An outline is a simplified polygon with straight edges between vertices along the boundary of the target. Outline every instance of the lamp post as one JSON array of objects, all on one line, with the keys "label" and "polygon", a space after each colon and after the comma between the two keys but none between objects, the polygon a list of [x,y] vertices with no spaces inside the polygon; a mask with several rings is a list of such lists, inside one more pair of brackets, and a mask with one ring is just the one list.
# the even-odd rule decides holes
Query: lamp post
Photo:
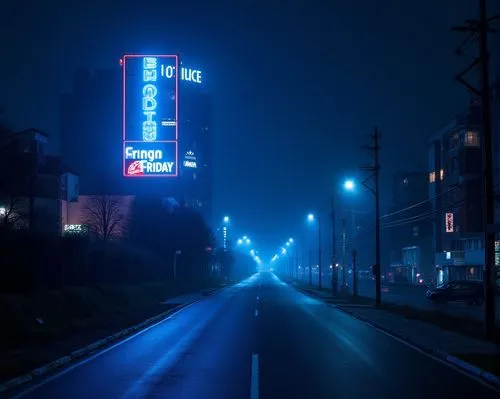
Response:
[{"label": "lamp post", "polygon": [[[335,192],[332,196],[331,203],[332,234],[332,265],[336,267],[337,260],[337,254],[336,247],[337,249],[336,236],[336,213]],[[346,290],[346,232],[345,219],[342,219],[342,290]],[[353,192],[356,187],[356,182],[352,179],[346,179],[343,183],[342,187],[344,191]],[[337,284],[338,275],[336,280],[334,277],[334,273],[339,273],[337,268],[334,270],[332,266],[332,284]],[[337,287],[334,287],[334,294]],[[354,238],[354,231],[353,236]]]},{"label": "lamp post", "polygon": [[309,222],[314,222],[316,218],[317,220],[318,226],[318,274],[319,272],[318,279],[318,288],[321,289],[322,287],[322,272],[321,251],[321,221],[319,215],[317,218],[314,214],[310,213],[307,218]]}]

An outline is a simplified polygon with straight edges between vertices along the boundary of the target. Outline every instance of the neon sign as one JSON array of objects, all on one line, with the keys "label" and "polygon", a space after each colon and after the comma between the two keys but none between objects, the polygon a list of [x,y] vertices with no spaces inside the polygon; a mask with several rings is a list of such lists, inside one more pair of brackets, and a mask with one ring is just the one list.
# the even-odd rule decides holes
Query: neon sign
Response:
[{"label": "neon sign", "polygon": [[446,233],[450,233],[454,232],[454,217],[453,213],[446,213],[445,216],[445,229]]},{"label": "neon sign", "polygon": [[64,233],[67,234],[87,234],[88,232],[88,226],[79,224],[65,224],[64,227]]},{"label": "neon sign", "polygon": [[130,145],[125,148],[125,159],[130,160],[135,160],[129,165],[128,172],[129,174],[148,173],[172,173],[174,162],[170,162],[164,161],[163,151],[156,149],[136,149]]},{"label": "neon sign", "polygon": [[[180,80],[185,81],[192,82],[200,84],[202,83],[202,71],[189,68],[181,67],[181,73]],[[167,65],[167,66],[162,65],[160,71],[161,76],[170,79],[175,77],[175,73],[176,69],[174,66]]]},{"label": "neon sign", "polygon": [[185,155],[183,165],[184,167],[196,169],[197,167],[197,160],[195,155],[193,151],[187,151]]},{"label": "neon sign", "polygon": [[124,154],[125,176],[133,177],[162,176],[171,176],[177,174],[176,166],[177,152],[177,142],[145,142],[124,142]]},{"label": "neon sign", "polygon": [[143,62],[143,77],[144,85],[142,91],[142,110],[146,119],[142,124],[142,137],[144,141],[155,141],[157,137],[157,125],[154,119],[156,114],[157,102],[156,97],[158,93],[158,90],[155,84],[157,77],[157,58],[153,57],[144,57]]},{"label": "neon sign", "polygon": [[[176,177],[178,173],[178,92],[179,76],[175,73],[179,68],[179,59],[177,55],[125,55],[122,60],[123,80],[123,175],[127,177],[153,176],[160,177]],[[197,75],[190,72],[189,79],[197,79]],[[201,72],[198,79],[201,81]]]}]

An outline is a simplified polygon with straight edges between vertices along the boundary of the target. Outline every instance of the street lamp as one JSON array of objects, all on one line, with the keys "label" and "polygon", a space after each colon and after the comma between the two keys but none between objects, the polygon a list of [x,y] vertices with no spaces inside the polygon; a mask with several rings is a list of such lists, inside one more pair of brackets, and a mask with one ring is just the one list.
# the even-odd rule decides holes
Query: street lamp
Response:
[{"label": "street lamp", "polygon": [[230,219],[229,216],[224,216],[223,221],[225,224],[229,223]]},{"label": "street lamp", "polygon": [[354,180],[350,179],[347,179],[344,183],[344,189],[348,191],[353,191],[355,187],[355,183]]},{"label": "street lamp", "polygon": [[[321,223],[319,215],[317,218],[315,216],[315,215],[311,213],[309,213],[307,217],[308,221],[312,223],[316,218],[317,220],[318,222],[318,270],[319,274],[318,281],[318,286],[320,290],[322,287],[322,278],[321,245]],[[311,264],[309,270],[309,274],[310,284],[312,281],[312,275]]]},{"label": "street lamp", "polygon": [[[332,239],[332,264],[337,264],[337,253],[336,230],[336,207],[335,198],[337,193],[336,189],[331,200],[331,210],[332,232],[333,230]],[[346,232],[345,219],[342,219],[342,290],[346,289]],[[356,184],[354,179],[346,179],[343,183],[342,187],[344,191],[352,192],[356,189]],[[338,269],[334,269],[336,270],[332,270],[332,287],[334,295],[337,291]],[[352,239],[354,239],[354,230],[353,235]]]}]

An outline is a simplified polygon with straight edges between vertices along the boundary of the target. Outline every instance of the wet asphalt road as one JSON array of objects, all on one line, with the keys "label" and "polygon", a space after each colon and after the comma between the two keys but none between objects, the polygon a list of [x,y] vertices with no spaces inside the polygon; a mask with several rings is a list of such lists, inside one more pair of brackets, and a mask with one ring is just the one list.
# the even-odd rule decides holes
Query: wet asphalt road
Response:
[{"label": "wet asphalt road", "polygon": [[490,398],[499,397],[497,392],[326,304],[297,292],[270,273],[260,273],[245,281],[188,306],[167,320],[99,354],[71,367],[16,396],[26,398],[74,399],[155,398],[195,399],[286,398],[384,398],[461,397]]}]

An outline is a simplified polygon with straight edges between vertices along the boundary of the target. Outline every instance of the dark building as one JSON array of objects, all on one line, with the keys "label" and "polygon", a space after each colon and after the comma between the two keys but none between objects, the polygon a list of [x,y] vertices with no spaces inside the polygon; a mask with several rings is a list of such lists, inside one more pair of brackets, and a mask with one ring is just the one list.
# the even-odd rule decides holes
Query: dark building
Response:
[{"label": "dark building", "polygon": [[60,102],[61,152],[64,162],[79,172],[81,185],[81,194],[150,195],[173,198],[181,204],[195,208],[204,216],[208,223],[212,222],[212,109],[210,97],[204,91],[203,85],[188,81],[179,81],[179,178],[124,178],[122,172],[122,72],[117,62],[117,69],[97,70],[92,73],[86,70],[80,70],[75,73],[72,91],[61,95]]},{"label": "dark building", "polygon": [[0,223],[15,228],[29,228],[46,233],[60,234],[63,228],[62,215],[62,210],[67,202],[74,201],[78,194],[78,176],[67,168],[62,162],[60,157],[48,155],[46,150],[49,139],[49,135],[35,129],[28,129],[23,131],[14,133],[3,139],[0,151],[0,157],[4,167],[0,173]]},{"label": "dark building", "polygon": [[389,255],[389,269],[387,274],[389,279],[395,282],[410,283],[420,283],[432,277],[433,271],[433,254],[431,242],[432,233],[430,215],[431,206],[427,198],[427,172],[409,172],[395,174],[393,178],[392,191],[392,205],[388,215],[382,221],[385,246]]},{"label": "dark building", "polygon": [[212,134],[213,120],[213,111],[210,97],[204,92],[202,86],[187,82],[180,87],[179,110],[181,122],[179,127],[180,135],[179,147],[180,179],[182,183],[180,198],[187,206],[197,209],[203,214],[208,222],[212,225],[212,191],[213,161],[212,157],[213,151],[213,138]]},{"label": "dark building", "polygon": [[468,108],[454,118],[454,120],[432,138],[429,143],[429,197],[434,214],[433,221],[433,237],[434,261],[437,273],[436,277],[438,282],[456,279],[482,279],[483,253],[482,175],[481,130],[481,108],[477,102],[471,102]]}]

